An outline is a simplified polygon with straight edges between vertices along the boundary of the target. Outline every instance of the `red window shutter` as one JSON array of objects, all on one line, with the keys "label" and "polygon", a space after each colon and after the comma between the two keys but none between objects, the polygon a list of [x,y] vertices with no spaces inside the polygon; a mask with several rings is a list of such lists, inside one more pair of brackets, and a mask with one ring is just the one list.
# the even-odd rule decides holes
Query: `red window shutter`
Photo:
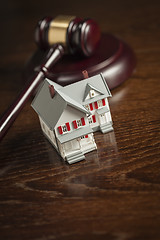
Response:
[{"label": "red window shutter", "polygon": [[63,134],[62,127],[60,125],[58,128],[60,134]]},{"label": "red window shutter", "polygon": [[81,118],[82,125],[84,126],[85,125],[85,121],[84,118]]},{"label": "red window shutter", "polygon": [[96,116],[94,115],[92,115],[93,122],[95,123],[96,121]]},{"label": "red window shutter", "polygon": [[68,131],[72,130],[70,129],[70,125],[68,121],[66,124],[66,126]]},{"label": "red window shutter", "polygon": [[93,106],[91,102],[89,105],[90,107],[91,112],[93,110]]},{"label": "red window shutter", "polygon": [[104,107],[106,104],[105,99],[102,99],[102,103]]},{"label": "red window shutter", "polygon": [[76,120],[74,120],[73,123],[74,128],[77,129],[78,128]]},{"label": "red window shutter", "polygon": [[88,135],[85,135],[85,138],[88,138]]},{"label": "red window shutter", "polygon": [[96,109],[98,109],[98,105],[97,102],[98,101],[94,102],[95,108]]}]

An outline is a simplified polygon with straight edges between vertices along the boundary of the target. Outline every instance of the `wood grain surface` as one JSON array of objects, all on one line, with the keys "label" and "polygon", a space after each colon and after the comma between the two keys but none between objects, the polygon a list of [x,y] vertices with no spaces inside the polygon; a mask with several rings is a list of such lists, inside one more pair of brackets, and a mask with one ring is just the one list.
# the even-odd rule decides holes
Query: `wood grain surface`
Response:
[{"label": "wood grain surface", "polygon": [[110,32],[127,42],[134,50],[137,57],[137,68],[133,75],[123,84],[111,92],[113,96],[110,100],[111,111],[114,124],[114,132],[107,134],[96,133],[95,137],[99,150],[86,154],[86,160],[70,166],[64,163],[56,152],[44,137],[41,131],[37,115],[30,106],[31,101],[27,104],[4,139],[0,144],[0,240],[18,239],[29,240],[50,240],[54,239],[95,240],[107,239],[112,240],[146,240],[160,239],[160,1],[129,1],[125,0],[119,1],[99,1],[95,0],[89,1],[75,1],[71,0],[65,1],[27,1],[9,0],[1,2],[1,11],[0,18],[1,26],[0,49],[0,113],[1,115],[16,96],[24,83],[21,77],[26,63],[36,49],[33,39],[34,28],[37,22],[41,17],[49,15],[54,16],[61,14],[67,14],[93,18],[98,22],[103,32]]}]

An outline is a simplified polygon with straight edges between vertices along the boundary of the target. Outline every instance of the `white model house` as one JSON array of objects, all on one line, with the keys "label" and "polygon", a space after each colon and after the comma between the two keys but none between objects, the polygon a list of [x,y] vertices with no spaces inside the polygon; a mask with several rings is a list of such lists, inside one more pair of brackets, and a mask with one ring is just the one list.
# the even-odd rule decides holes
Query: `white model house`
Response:
[{"label": "white model house", "polygon": [[102,74],[97,75],[63,87],[55,83],[50,80],[46,79],[36,95],[32,103],[32,106],[39,116],[41,127],[43,132],[64,160],[70,164],[85,159],[84,154],[97,148],[94,138],[93,132],[100,130],[103,133],[113,130],[111,116],[107,97],[111,97],[111,94],[104,78]]}]

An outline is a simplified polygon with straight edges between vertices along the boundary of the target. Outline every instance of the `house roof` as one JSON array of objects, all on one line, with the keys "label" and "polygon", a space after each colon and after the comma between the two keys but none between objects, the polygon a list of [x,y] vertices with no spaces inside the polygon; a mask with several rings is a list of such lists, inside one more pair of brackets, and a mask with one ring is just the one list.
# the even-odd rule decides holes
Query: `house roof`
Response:
[{"label": "house roof", "polygon": [[[60,91],[60,89],[64,88],[57,84],[56,84],[51,81],[47,79],[45,79],[43,84],[41,88],[39,90],[31,105],[34,109],[46,123],[50,128],[51,129],[53,129],[57,123],[67,105],[74,107],[82,112],[89,114],[90,114],[90,112],[84,108],[81,104],[72,99],[64,93]],[[54,85],[54,88],[56,92],[54,97],[52,98],[51,98],[49,90],[49,85],[52,85],[50,84]]]},{"label": "house roof", "polygon": [[[74,107],[80,111],[86,114],[91,114],[90,111],[83,107],[83,105],[88,104],[93,101],[93,99],[86,99],[87,95],[91,89],[95,90],[100,94],[95,97],[94,97],[94,101],[96,101],[106,97],[110,97],[111,95],[110,91],[102,74],[97,75],[72,84],[63,87],[56,83],[48,79],[45,79],[44,82],[35,97],[32,103],[32,106],[34,109],[46,123],[50,128],[50,129],[54,129],[54,128],[61,116],[63,112],[67,105]],[[54,85],[55,94],[53,98],[51,96],[49,91],[49,87],[50,85]]]},{"label": "house roof", "polygon": [[102,74],[98,74],[98,75],[79,81],[73,84],[71,84],[61,88],[60,91],[68,95],[77,102],[78,102],[83,105],[93,102],[93,99],[86,99],[87,95],[92,88],[101,94],[97,96],[94,98],[94,101],[96,101],[106,97],[111,97],[111,93]]}]

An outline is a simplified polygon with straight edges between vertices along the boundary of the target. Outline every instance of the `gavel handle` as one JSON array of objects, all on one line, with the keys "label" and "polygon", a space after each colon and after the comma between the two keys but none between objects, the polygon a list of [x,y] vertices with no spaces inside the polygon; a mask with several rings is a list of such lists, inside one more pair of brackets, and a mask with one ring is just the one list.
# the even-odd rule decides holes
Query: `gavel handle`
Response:
[{"label": "gavel handle", "polygon": [[45,61],[41,67],[39,72],[37,73],[31,81],[27,82],[27,83],[20,93],[19,95],[12,104],[7,110],[0,120],[0,141],[3,138],[11,126],[29,98],[41,82],[45,79],[46,75],[54,65],[64,54],[64,49],[62,45],[58,44],[57,44],[50,48],[50,49],[47,55],[46,61]]}]

